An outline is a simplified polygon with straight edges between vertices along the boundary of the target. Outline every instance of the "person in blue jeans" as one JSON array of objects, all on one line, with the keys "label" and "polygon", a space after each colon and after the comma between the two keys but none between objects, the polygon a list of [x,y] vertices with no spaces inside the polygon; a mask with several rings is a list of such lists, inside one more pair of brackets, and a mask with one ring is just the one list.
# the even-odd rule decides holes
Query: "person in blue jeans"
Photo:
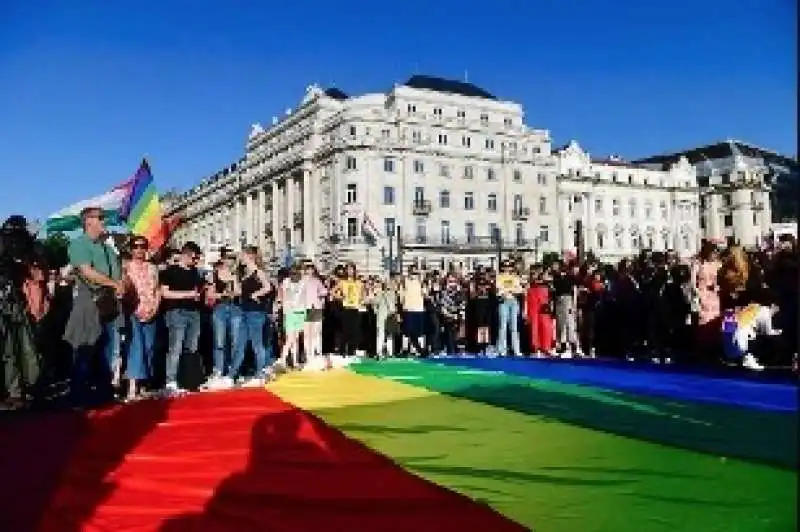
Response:
[{"label": "person in blue jeans", "polygon": [[507,355],[507,339],[510,332],[512,352],[514,356],[521,356],[519,329],[518,324],[520,313],[520,307],[517,296],[524,292],[520,277],[514,271],[513,264],[509,261],[505,261],[501,264],[500,271],[496,277],[496,288],[498,304],[499,323],[497,341],[497,349],[498,355],[503,356]]},{"label": "person in blue jeans", "polygon": [[181,355],[186,352],[194,356],[197,354],[200,331],[200,311],[203,283],[197,264],[201,251],[197,244],[190,241],[182,246],[177,263],[169,266],[161,272],[160,278],[162,302],[166,327],[168,331],[168,348],[166,360],[166,384],[165,391],[167,395],[173,395],[183,391],[178,385],[177,379]]},{"label": "person in blue jeans", "polygon": [[131,257],[125,268],[125,278],[128,284],[128,291],[126,295],[127,307],[130,317],[130,338],[128,349],[126,376],[129,382],[127,400],[133,400],[139,396],[139,385],[153,377],[152,368],[156,330],[156,318],[161,300],[158,272],[154,264],[147,262],[148,242],[145,237],[135,236],[131,244]]},{"label": "person in blue jeans", "polygon": [[86,406],[92,403],[100,403],[113,399],[114,391],[112,382],[115,357],[119,356],[119,326],[120,306],[119,301],[124,295],[126,286],[121,279],[121,263],[116,251],[104,241],[106,232],[104,211],[98,207],[87,207],[81,212],[82,234],[71,240],[68,249],[69,262],[76,269],[76,280],[73,296],[73,304],[66,328],[64,338],[73,348],[74,359],[70,387],[70,399],[77,406]]},{"label": "person in blue jeans", "polygon": [[271,355],[271,330],[267,329],[269,336],[266,342],[264,337],[265,327],[268,319],[267,310],[267,301],[272,295],[274,290],[264,270],[258,248],[254,246],[248,246],[243,251],[240,257],[242,267],[240,305],[242,312],[242,325],[232,364],[230,373],[233,378],[239,376],[248,342],[251,346],[255,356],[255,375],[243,380],[242,385],[246,387],[254,387],[263,386],[267,378],[267,363]]},{"label": "person in blue jeans", "polygon": [[240,341],[242,322],[242,309],[240,305],[241,284],[235,269],[235,258],[231,256],[226,256],[215,265],[210,286],[212,305],[213,366],[212,372],[204,387],[208,389],[221,389],[230,388],[233,384],[234,371],[231,364],[230,372],[226,372],[226,355],[230,352],[231,363],[236,357],[236,352]]}]

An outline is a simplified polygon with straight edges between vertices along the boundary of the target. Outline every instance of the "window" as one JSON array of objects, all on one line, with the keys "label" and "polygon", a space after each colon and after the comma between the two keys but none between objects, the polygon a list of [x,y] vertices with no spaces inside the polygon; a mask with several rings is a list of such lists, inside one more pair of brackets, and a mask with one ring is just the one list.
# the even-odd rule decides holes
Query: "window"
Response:
[{"label": "window", "polygon": [[449,166],[445,165],[446,164],[441,164],[439,167],[439,176],[444,177],[450,177]]},{"label": "window", "polygon": [[356,136],[357,132],[357,130],[355,126],[350,126],[349,131],[349,135],[352,137]]},{"label": "window", "polygon": [[637,209],[636,200],[634,199],[630,199],[629,202],[629,215],[631,218],[635,218],[637,214]]},{"label": "window", "polygon": [[522,180],[522,174],[520,170],[518,169],[514,169],[512,175],[513,180],[516,182],[521,182]]},{"label": "window", "polygon": [[462,136],[461,141],[462,146],[465,147],[470,147],[471,145],[471,138],[467,136]]},{"label": "window", "polygon": [[648,201],[644,205],[645,217],[648,219],[652,218],[653,212],[653,207],[652,202]]},{"label": "window", "polygon": [[414,200],[416,204],[420,204],[420,203],[424,202],[424,188],[422,187],[415,187],[414,194]]},{"label": "window", "polygon": [[661,211],[661,216],[663,220],[667,220],[669,216],[667,202],[662,200],[659,205],[660,213]]},{"label": "window", "polygon": [[395,202],[395,191],[394,187],[390,186],[385,186],[383,190],[383,203],[386,205],[393,205]]},{"label": "window", "polygon": [[427,234],[426,219],[424,218],[416,218],[416,239],[418,243],[422,243],[426,242],[427,238]]},{"label": "window", "polygon": [[457,113],[457,118],[461,120],[465,119],[466,115],[464,110],[458,110]]},{"label": "window", "polygon": [[491,212],[496,212],[497,210],[497,194],[493,193],[490,193],[487,197],[487,209]]},{"label": "window", "polygon": [[415,143],[421,143],[422,141],[422,135],[420,131],[416,130],[412,131],[412,141]]},{"label": "window", "polygon": [[385,229],[385,233],[387,237],[391,237],[395,236],[396,222],[394,218],[386,218],[384,221]]},{"label": "window", "polygon": [[465,222],[465,235],[468,243],[474,243],[476,239],[475,230],[475,224],[472,222]]},{"label": "window", "polygon": [[545,225],[541,226],[540,225],[538,239],[540,243],[545,243],[549,242],[549,227]]},{"label": "window", "polygon": [[538,146],[533,146],[531,150],[533,154],[537,154],[541,153],[541,148]]},{"label": "window", "polygon": [[441,231],[441,242],[444,244],[450,244],[450,222],[444,219],[441,223],[440,233]]},{"label": "window", "polygon": [[466,192],[464,195],[464,209],[467,210],[473,210],[474,208],[474,193],[472,192]]},{"label": "window", "polygon": [[504,118],[504,125],[507,127],[509,127],[513,125],[513,120],[510,118]]},{"label": "window", "polygon": [[604,248],[605,240],[605,236],[604,232],[602,230],[598,231],[596,235],[597,245],[598,249],[602,249]]},{"label": "window", "polygon": [[486,172],[487,178],[489,180],[495,180],[496,178],[496,174],[494,169],[490,168],[488,168]]},{"label": "window", "polygon": [[346,159],[346,170],[351,171],[356,170],[357,168],[357,162],[355,157],[351,156],[347,156]]},{"label": "window", "polygon": [[470,166],[465,166],[464,169],[464,178],[468,179],[472,179],[473,177],[473,168]]},{"label": "window", "polygon": [[419,160],[415,160],[413,163],[413,169],[415,173],[423,173],[424,171],[424,166],[423,162]]},{"label": "window", "polygon": [[612,202],[612,215],[615,216],[619,216],[620,214],[620,200],[615,198]]},{"label": "window", "polygon": [[524,225],[521,223],[517,223],[515,226],[515,241],[518,246],[524,245],[525,240],[525,234]]},{"label": "window", "polygon": [[488,125],[488,123],[489,119],[488,114],[482,113],[480,115],[480,121],[481,125]]},{"label": "window", "polygon": [[546,174],[542,173],[538,173],[537,176],[537,184],[542,185],[547,185],[547,178]]},{"label": "window", "polygon": [[391,135],[391,133],[389,129],[383,129],[381,132],[382,139],[383,138],[388,139]]},{"label": "window", "polygon": [[347,238],[354,238],[358,236],[358,218],[351,217],[347,219],[346,225],[347,229]]},{"label": "window", "polygon": [[449,208],[450,206],[450,192],[447,190],[441,190],[439,196],[439,206],[442,208]]},{"label": "window", "polygon": [[496,244],[499,240],[501,235],[498,233],[500,233],[498,225],[493,222],[488,224],[488,230],[491,241],[492,244]]},{"label": "window", "polygon": [[494,140],[492,139],[487,139],[489,138],[485,139],[485,148],[488,149],[493,150],[494,148]]},{"label": "window", "polygon": [[448,143],[448,138],[446,134],[439,134],[438,137],[438,143],[441,145],[447,145]]},{"label": "window", "polygon": [[600,214],[602,214],[603,210],[603,202],[602,198],[596,198],[594,203],[595,213]]},{"label": "window", "polygon": [[523,208],[523,196],[520,194],[515,194],[513,197],[513,210],[516,212],[520,212]]},{"label": "window", "polygon": [[629,184],[633,184],[634,178],[635,177],[631,174],[629,175],[628,176],[628,182]]},{"label": "window", "polygon": [[434,108],[433,111],[434,116],[441,118],[443,114],[442,109],[440,108]]},{"label": "window", "polygon": [[407,106],[407,110],[409,114],[413,114],[417,112],[416,106],[413,104],[408,104]]},{"label": "window", "polygon": [[357,185],[353,183],[346,184],[346,204],[352,204],[357,202]]},{"label": "window", "polygon": [[386,172],[390,172],[390,173],[395,171],[395,163],[394,159],[390,158],[384,158],[384,164],[383,164],[385,173]]},{"label": "window", "polygon": [[725,214],[724,217],[724,226],[727,227],[732,227],[733,225],[733,218],[732,214]]},{"label": "window", "polygon": [[614,233],[615,247],[619,249],[623,249],[625,248],[624,244],[623,229],[620,227],[616,228]]},{"label": "window", "polygon": [[542,216],[547,214],[547,199],[544,195],[539,198],[539,212]]}]

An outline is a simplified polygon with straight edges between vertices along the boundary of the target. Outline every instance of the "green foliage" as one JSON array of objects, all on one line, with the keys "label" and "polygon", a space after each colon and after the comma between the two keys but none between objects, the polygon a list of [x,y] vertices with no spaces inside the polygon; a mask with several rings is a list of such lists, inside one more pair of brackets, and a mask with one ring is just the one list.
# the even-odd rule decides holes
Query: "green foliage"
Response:
[{"label": "green foliage", "polygon": [[68,248],[70,240],[63,232],[57,232],[47,236],[42,243],[44,248],[45,259],[51,268],[59,268],[65,266],[68,262]]},{"label": "green foliage", "polygon": [[560,260],[560,255],[555,252],[547,252],[543,254],[541,262],[544,268],[548,268],[554,263]]}]

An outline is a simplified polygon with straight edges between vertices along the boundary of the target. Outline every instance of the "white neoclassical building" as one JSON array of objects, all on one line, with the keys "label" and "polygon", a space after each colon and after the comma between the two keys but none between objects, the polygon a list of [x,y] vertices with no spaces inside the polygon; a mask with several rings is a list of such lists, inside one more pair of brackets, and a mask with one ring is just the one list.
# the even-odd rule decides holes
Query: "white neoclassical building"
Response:
[{"label": "white neoclassical building", "polygon": [[575,249],[577,220],[583,222],[582,245],[603,259],[616,259],[645,247],[693,252],[698,244],[697,187],[694,168],[682,159],[664,169],[651,169],[614,160],[595,161],[575,143],[553,152],[549,131],[525,126],[523,108],[515,102],[503,101],[472,84],[426,76],[415,76],[386,92],[349,96],[337,89],[308,88],[298,107],[272,119],[268,126],[253,125],[243,158],[195,186],[170,204],[170,213],[179,213],[184,221],[174,236],[176,241],[194,240],[212,253],[220,246],[258,245],[268,258],[280,263],[285,257],[313,257],[324,269],[348,259],[371,271],[385,271],[391,264],[419,262],[438,267],[448,264],[465,266],[494,262],[498,252],[516,251],[535,261],[545,253]]},{"label": "white neoclassical building", "polygon": [[[603,260],[610,261],[633,255],[643,249],[660,250],[674,250],[684,256],[695,253],[699,247],[700,233],[698,222],[699,202],[695,169],[684,156],[662,169],[653,169],[626,162],[617,157],[594,159],[574,141],[566,146],[554,151],[558,173],[558,203],[560,239],[565,250],[574,250],[580,238],[585,248]],[[579,219],[581,232],[577,232]]]},{"label": "white neoclassical building", "polygon": [[648,167],[660,169],[674,165],[677,160],[685,158],[696,167],[700,201],[700,226],[704,238],[727,243],[736,243],[749,247],[757,247],[770,234],[773,220],[788,221],[797,219],[797,192],[799,175],[797,161],[768,150],[735,140],[721,142],[680,152],[646,158],[635,162]]}]

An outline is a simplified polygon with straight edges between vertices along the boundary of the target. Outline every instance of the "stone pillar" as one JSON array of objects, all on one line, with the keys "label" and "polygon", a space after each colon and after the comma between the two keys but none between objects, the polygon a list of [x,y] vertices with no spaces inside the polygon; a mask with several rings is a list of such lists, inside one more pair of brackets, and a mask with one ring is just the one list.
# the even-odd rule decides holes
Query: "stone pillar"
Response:
[{"label": "stone pillar", "polygon": [[234,221],[233,225],[234,233],[231,239],[232,240],[231,244],[234,249],[239,249],[241,236],[242,226],[242,207],[240,198],[236,197],[234,200],[233,217]]},{"label": "stone pillar", "polygon": [[569,208],[571,198],[567,195],[563,194],[558,196],[558,208],[559,230],[559,248],[562,253],[573,249],[573,240],[571,237],[569,225],[572,218]]},{"label": "stone pillar", "polygon": [[277,182],[274,178],[270,184],[272,201],[272,216],[271,220],[272,226],[272,236],[276,252],[276,254],[282,244],[283,233],[281,229],[281,222],[280,215],[282,210],[281,207],[281,192]]},{"label": "stone pillar", "polygon": [[293,247],[298,244],[298,241],[295,234],[294,223],[295,203],[296,189],[295,191],[296,183],[293,176],[291,174],[286,177],[285,183],[286,197],[286,211],[285,218],[286,222],[285,224],[289,229],[290,240],[289,244]]},{"label": "stone pillar", "polygon": [[582,216],[584,226],[583,231],[584,248],[585,252],[594,251],[592,252],[597,253],[597,247],[594,217],[594,195],[590,192],[582,193],[582,201],[583,205]]},{"label": "stone pillar", "polygon": [[253,219],[254,221],[254,198],[252,193],[248,192],[245,199],[245,206],[246,204],[245,213],[246,243],[249,245],[255,244],[256,240]]},{"label": "stone pillar", "polygon": [[259,248],[263,255],[266,251],[265,246],[266,244],[264,227],[266,223],[266,189],[262,186],[258,188],[257,197],[257,212],[256,221],[257,227],[255,232],[256,236],[255,243]]},{"label": "stone pillar", "polygon": [[309,257],[313,259],[316,254],[316,243],[318,239],[317,230],[317,218],[318,214],[319,198],[315,198],[315,193],[317,189],[314,185],[314,173],[308,170],[304,170],[302,175],[303,191],[302,205],[303,219],[303,242],[305,250]]}]

